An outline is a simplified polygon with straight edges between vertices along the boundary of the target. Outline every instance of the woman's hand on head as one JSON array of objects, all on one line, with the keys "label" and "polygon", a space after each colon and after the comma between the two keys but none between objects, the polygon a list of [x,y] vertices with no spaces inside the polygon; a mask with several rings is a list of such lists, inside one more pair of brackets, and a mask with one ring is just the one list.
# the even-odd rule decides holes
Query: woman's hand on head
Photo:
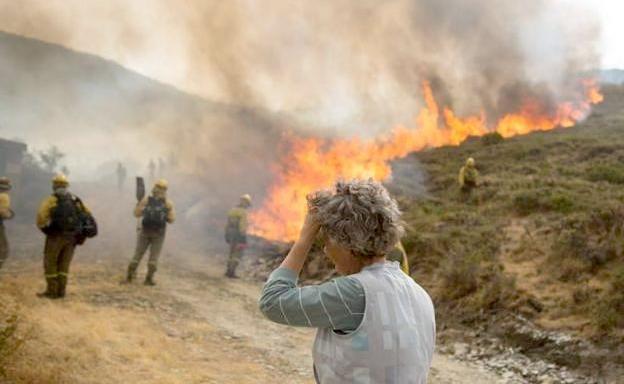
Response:
[{"label": "woman's hand on head", "polygon": [[308,254],[315,240],[320,228],[320,225],[316,217],[313,212],[308,212],[301,230],[299,239],[294,243],[287,256],[280,266],[293,270],[298,275],[301,271]]},{"label": "woman's hand on head", "polygon": [[307,214],[301,231],[301,237],[306,237],[304,238],[310,239],[310,238],[314,239],[318,233],[320,229],[320,224],[316,216],[314,211],[310,210]]}]

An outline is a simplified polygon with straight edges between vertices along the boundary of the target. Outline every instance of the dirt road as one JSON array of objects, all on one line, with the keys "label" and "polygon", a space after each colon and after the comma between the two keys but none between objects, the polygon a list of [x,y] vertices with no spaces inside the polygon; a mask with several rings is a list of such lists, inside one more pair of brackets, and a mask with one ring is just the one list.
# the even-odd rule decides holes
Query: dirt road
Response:
[{"label": "dirt road", "polygon": [[[158,287],[146,287],[141,284],[119,285],[124,265],[120,263],[90,263],[77,261],[72,274],[69,297],[62,301],[45,301],[35,297],[36,290],[43,287],[40,266],[32,263],[22,263],[2,273],[0,284],[0,295],[15,301],[21,314],[21,324],[26,340],[9,371],[14,383],[194,383],[312,383],[310,350],[314,334],[312,329],[296,329],[271,323],[265,320],[257,308],[257,300],[261,286],[256,282],[224,279],[220,268],[189,264],[184,267],[165,265],[158,275]],[[500,378],[442,355],[436,355],[430,383],[496,383]]]}]

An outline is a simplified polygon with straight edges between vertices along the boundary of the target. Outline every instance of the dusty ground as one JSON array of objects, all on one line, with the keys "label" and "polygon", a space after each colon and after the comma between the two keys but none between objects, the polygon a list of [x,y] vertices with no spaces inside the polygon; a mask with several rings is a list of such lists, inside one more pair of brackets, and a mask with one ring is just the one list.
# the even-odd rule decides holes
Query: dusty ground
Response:
[{"label": "dusty ground", "polygon": [[[14,300],[21,313],[21,333],[27,340],[8,367],[9,382],[14,383],[291,383],[312,383],[310,350],[314,334],[313,330],[285,327],[266,321],[258,311],[256,301],[261,287],[259,283],[242,280],[228,280],[221,277],[221,269],[214,265],[185,263],[184,267],[166,262],[158,276],[158,287],[146,287],[141,284],[119,285],[124,265],[120,262],[92,262],[78,258],[73,267],[68,297],[62,301],[48,301],[35,298],[35,292],[43,287],[40,266],[33,262],[13,262],[1,273],[0,290],[3,300]],[[430,383],[496,383],[500,378],[478,368],[442,355],[435,356]]]}]

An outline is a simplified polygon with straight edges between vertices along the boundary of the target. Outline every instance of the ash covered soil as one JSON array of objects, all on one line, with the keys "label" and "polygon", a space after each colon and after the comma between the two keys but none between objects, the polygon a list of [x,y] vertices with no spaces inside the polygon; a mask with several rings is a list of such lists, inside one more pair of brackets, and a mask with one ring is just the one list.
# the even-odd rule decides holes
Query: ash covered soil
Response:
[{"label": "ash covered soil", "polygon": [[[13,262],[2,274],[0,289],[4,309],[13,308],[18,315],[18,330],[14,337],[23,343],[12,355],[5,358],[6,382],[21,383],[313,383],[310,352],[315,332],[310,329],[296,329],[271,323],[263,318],[256,305],[262,283],[246,280],[223,279],[220,265],[200,263],[178,267],[169,259],[159,272],[157,287],[146,287],[139,283],[120,285],[125,265],[121,262],[93,262],[81,260],[78,252],[66,300],[50,301],[36,298],[34,293],[43,288],[40,265],[32,261]],[[430,383],[494,383],[508,381],[478,365],[459,361],[449,355],[438,354],[434,359]]]}]

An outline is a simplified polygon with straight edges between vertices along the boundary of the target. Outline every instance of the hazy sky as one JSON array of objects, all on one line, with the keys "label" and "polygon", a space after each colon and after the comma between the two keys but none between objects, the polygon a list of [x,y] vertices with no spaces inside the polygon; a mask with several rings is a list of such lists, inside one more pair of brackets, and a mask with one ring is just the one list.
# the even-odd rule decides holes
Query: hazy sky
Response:
[{"label": "hazy sky", "polygon": [[597,14],[600,17],[602,29],[602,68],[624,68],[624,1],[620,0],[559,0],[564,3],[571,3],[586,8],[588,12]]}]

